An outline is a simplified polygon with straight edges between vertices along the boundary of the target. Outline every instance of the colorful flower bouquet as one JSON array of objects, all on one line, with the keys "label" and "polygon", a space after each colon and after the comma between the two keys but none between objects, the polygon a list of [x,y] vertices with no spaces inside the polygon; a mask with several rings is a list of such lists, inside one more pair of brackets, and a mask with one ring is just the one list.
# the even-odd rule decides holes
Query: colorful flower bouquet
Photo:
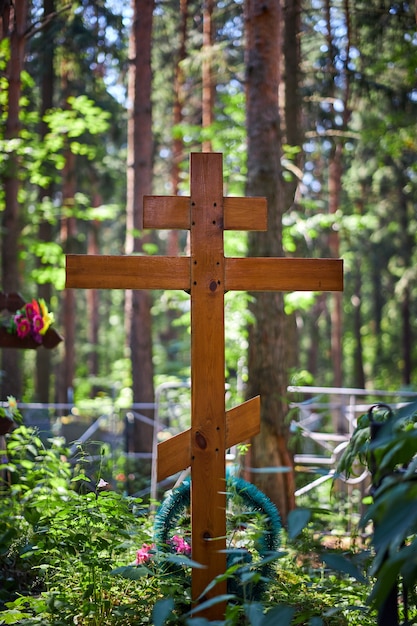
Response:
[{"label": "colorful flower bouquet", "polygon": [[25,348],[36,348],[42,345],[47,348],[53,348],[63,339],[51,326],[54,320],[54,315],[48,309],[44,299],[34,299],[30,302],[25,303],[18,294],[1,294],[4,301],[2,319],[0,330],[0,347]]},{"label": "colorful flower bouquet", "polygon": [[30,335],[38,344],[42,344],[43,337],[54,320],[53,313],[49,312],[44,299],[34,300],[25,304],[23,308],[18,310],[12,318],[9,324],[9,330],[12,334],[16,333],[18,337],[22,339]]}]

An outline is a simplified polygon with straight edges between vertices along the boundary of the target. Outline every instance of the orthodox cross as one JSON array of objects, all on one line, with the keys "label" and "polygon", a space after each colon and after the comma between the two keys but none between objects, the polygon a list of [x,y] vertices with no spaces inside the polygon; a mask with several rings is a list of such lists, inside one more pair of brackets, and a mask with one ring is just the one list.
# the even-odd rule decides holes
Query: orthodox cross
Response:
[{"label": "orthodox cross", "polygon": [[[206,592],[208,584],[226,571],[226,506],[225,453],[226,449],[257,434],[260,427],[260,398],[256,397],[226,412],[225,407],[225,376],[224,293],[231,290],[254,291],[340,291],[343,287],[342,260],[286,258],[229,258],[224,256],[223,230],[267,230],[267,207],[265,198],[223,198],[222,154],[213,153],[193,153],[191,157],[190,178],[190,197],[145,196],[144,201],[144,228],[190,230],[190,256],[171,257],[161,256],[101,256],[67,255],[67,287],[110,289],[181,289],[190,293],[191,303],[191,428],[158,445],[158,481],[191,465],[191,498],[192,558],[204,567],[192,571],[192,597],[197,604],[213,597],[222,596],[226,591],[226,581],[221,582]],[[205,614],[213,619],[220,619],[224,613],[224,602],[212,605]]]}]

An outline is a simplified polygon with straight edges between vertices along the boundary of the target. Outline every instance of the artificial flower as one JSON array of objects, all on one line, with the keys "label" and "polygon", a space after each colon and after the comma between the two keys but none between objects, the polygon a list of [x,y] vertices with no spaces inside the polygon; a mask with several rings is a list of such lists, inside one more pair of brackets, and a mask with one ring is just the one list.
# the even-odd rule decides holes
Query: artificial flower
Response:
[{"label": "artificial flower", "polygon": [[23,338],[29,335],[31,331],[31,325],[29,320],[25,317],[24,318],[21,314],[15,316],[14,321],[16,325],[16,330],[19,337],[19,338]]},{"label": "artificial flower", "polygon": [[40,299],[39,301],[39,305],[42,318],[43,322],[43,326],[41,330],[39,331],[41,335],[44,335],[49,327],[53,322],[54,321],[54,317],[53,313],[49,312],[45,303],[44,299]]},{"label": "artificial flower", "polygon": [[27,320],[32,321],[36,315],[40,316],[40,309],[38,304],[36,300],[34,298],[30,303],[26,303],[24,307],[26,314]]},{"label": "artificial flower", "polygon": [[42,344],[42,338],[54,320],[53,314],[49,312],[45,302],[42,298],[38,300],[32,299],[32,301],[27,303],[19,310],[15,314],[8,324],[9,332],[16,333],[20,339],[30,336],[38,343]]}]

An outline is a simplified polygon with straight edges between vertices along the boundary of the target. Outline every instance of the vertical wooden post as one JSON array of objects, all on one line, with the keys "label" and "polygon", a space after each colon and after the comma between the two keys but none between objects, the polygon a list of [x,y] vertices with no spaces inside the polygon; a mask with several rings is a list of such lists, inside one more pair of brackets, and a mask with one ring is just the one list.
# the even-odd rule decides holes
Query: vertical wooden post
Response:
[{"label": "vertical wooden post", "polygon": [[[226,501],[225,488],[225,431],[224,286],[223,213],[222,155],[203,154],[192,154],[191,161],[191,368],[192,375],[191,384],[191,459],[192,481],[191,498],[193,559],[205,566],[206,570],[194,570],[192,580],[193,599],[198,598],[206,586],[218,573],[226,571],[225,537],[226,533],[225,512]],[[225,581],[216,590],[216,595],[226,592]],[[218,605],[217,615],[220,619],[224,614],[224,606]]]}]

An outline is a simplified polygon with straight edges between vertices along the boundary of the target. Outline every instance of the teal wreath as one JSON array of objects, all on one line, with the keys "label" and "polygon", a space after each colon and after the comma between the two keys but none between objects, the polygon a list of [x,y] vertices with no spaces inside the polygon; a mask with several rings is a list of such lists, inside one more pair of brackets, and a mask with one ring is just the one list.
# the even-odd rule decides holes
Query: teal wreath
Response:
[{"label": "teal wreath", "polygon": [[[279,547],[280,541],[281,522],[279,514],[275,506],[265,494],[252,484],[238,477],[231,475],[227,477],[227,508],[232,522],[235,526],[232,536],[246,532],[251,522],[255,519],[259,526],[254,533],[252,549],[257,556],[255,562],[252,554],[248,549],[240,547],[228,548],[227,559],[227,567],[238,566],[234,575],[228,579],[228,592],[247,599],[259,600],[265,588],[266,584],[272,573],[271,559],[276,553]],[[156,514],[154,524],[154,538],[157,548],[163,552],[168,552],[172,551],[171,540],[175,529],[188,526],[187,512],[190,506],[190,480],[187,479],[167,496]],[[254,567],[260,575],[256,576],[247,576]],[[239,510],[233,512],[234,507]]]}]

